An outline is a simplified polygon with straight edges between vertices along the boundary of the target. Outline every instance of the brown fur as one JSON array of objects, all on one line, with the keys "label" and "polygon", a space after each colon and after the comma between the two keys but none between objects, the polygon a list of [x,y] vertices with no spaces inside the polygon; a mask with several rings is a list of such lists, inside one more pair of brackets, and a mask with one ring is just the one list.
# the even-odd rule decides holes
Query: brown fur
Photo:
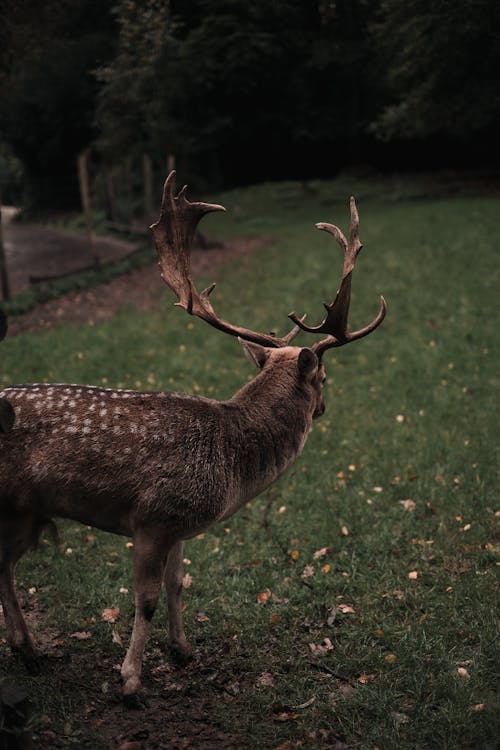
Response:
[{"label": "brown fur", "polygon": [[323,414],[322,387],[325,371],[312,351],[290,346],[273,350],[243,343],[251,359],[262,368],[259,374],[225,403],[178,393],[146,393],[70,385],[35,385],[10,387],[0,393],[14,408],[16,419],[13,430],[1,436],[0,485],[0,588],[9,642],[31,662],[37,654],[14,593],[13,575],[16,562],[26,550],[35,544],[42,528],[54,517],[67,518],[133,538],[135,550],[134,566],[136,613],[131,643],[122,668],[125,696],[135,696],[139,688],[142,658],[149,625],[164,581],[169,605],[170,642],[174,656],[183,661],[192,653],[184,634],[181,611],[182,542],[232,513],[269,485],[292,464],[303,448],[314,417]]}]

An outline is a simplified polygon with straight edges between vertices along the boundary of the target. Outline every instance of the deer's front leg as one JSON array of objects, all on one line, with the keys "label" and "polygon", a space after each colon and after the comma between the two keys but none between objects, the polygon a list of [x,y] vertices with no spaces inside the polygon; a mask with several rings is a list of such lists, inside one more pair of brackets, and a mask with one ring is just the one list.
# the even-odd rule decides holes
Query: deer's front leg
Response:
[{"label": "deer's front leg", "polygon": [[183,541],[179,541],[170,550],[165,570],[164,583],[167,597],[169,632],[169,644],[173,659],[180,664],[185,664],[192,658],[192,649],[186,638],[183,625],[182,608],[183,570]]},{"label": "deer's front leg", "polygon": [[140,687],[140,681],[145,644],[150,631],[151,623],[158,601],[161,589],[165,563],[172,541],[156,530],[149,528],[140,528],[134,535],[134,575],[135,597],[135,616],[130,645],[121,668],[121,674],[123,681],[123,692],[124,700],[132,705]]}]

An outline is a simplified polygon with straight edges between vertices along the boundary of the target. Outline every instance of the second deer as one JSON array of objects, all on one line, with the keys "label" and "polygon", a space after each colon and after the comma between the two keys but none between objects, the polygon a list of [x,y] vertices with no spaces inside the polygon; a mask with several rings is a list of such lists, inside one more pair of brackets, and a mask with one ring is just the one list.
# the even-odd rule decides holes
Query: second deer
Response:
[{"label": "second deer", "polygon": [[[146,639],[162,588],[167,592],[170,648],[175,659],[185,662],[192,654],[184,632],[181,606],[183,542],[229,516],[271,484],[293,463],[303,448],[313,420],[324,413],[323,386],[325,379],[323,356],[328,349],[344,345],[369,334],[382,322],[386,311],[384,298],[376,318],[364,328],[350,333],[347,326],[352,272],[360,247],[356,202],[351,198],[351,223],[349,239],[334,225],[321,223],[315,226],[332,234],[345,252],[341,286],[321,325],[313,328],[292,313],[293,329],[282,338],[233,325],[218,317],[209,299],[213,285],[199,294],[190,275],[190,247],[198,222],[208,212],[224,210],[222,206],[186,200],[186,187],[175,197],[173,171],[165,182],[159,221],[151,227],[158,254],[162,278],[177,295],[179,306],[227,334],[237,336],[260,373],[227,401],[221,402],[180,393],[119,390],[91,386],[34,384],[9,387],[0,392],[5,416],[0,448],[0,592],[9,644],[30,664],[37,659],[37,650],[22,613],[14,588],[14,568],[22,555],[36,544],[42,529],[57,516],[133,538],[134,547],[135,617],[130,644],[121,668],[124,699],[132,704],[137,700]],[[300,330],[324,336],[309,348],[293,346],[292,340]]]}]

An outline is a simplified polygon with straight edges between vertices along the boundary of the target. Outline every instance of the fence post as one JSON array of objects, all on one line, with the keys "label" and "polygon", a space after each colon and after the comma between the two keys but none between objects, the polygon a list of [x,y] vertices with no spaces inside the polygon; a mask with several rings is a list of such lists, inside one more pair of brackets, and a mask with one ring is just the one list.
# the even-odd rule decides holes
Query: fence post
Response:
[{"label": "fence post", "polygon": [[153,215],[153,178],[152,161],[150,155],[145,153],[143,155],[143,175],[144,197],[144,207],[145,215],[149,220]]},{"label": "fence post", "polygon": [[80,192],[82,207],[85,219],[89,249],[90,256],[93,260],[95,266],[100,266],[100,260],[96,248],[95,237],[90,200],[89,175],[88,165],[89,149],[87,149],[78,156],[78,171]]},{"label": "fence post", "polygon": [[11,298],[10,287],[9,281],[3,238],[2,223],[2,214],[1,207],[2,203],[1,198],[1,192],[0,195],[0,282],[2,293],[2,299],[8,302]]}]

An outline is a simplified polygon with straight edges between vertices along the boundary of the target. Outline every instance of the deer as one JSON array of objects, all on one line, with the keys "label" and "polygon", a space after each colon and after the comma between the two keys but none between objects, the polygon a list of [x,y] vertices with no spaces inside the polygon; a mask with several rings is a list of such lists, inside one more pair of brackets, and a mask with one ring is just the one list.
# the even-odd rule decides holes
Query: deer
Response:
[{"label": "deer", "polygon": [[[130,641],[121,669],[123,701],[133,707],[140,699],[142,663],[150,625],[163,587],[166,591],[168,618],[168,642],[172,659],[185,665],[193,653],[184,631],[181,603],[184,542],[230,516],[274,482],[299,457],[314,421],[326,411],[322,393],[326,377],[323,359],[325,352],[365,337],[380,325],[388,309],[382,296],[378,315],[366,326],[352,333],[348,329],[351,283],[356,258],[362,246],[359,237],[359,219],[354,197],[350,202],[350,231],[348,240],[337,226],[318,222],[315,227],[333,235],[344,254],[342,280],[334,301],[326,306],[324,322],[312,328],[293,312],[289,315],[294,327],[284,336],[257,332],[229,323],[217,315],[209,298],[215,283],[199,294],[191,276],[191,248],[199,220],[210,212],[226,211],[222,205],[187,200],[186,185],[175,195],[173,170],[164,183],[159,220],[151,226],[161,277],[178,298],[176,305],[226,334],[237,337],[259,373],[225,402],[177,392],[140,391],[68,384],[35,384],[7,387],[0,391],[0,584],[0,594],[9,646],[30,667],[38,663],[39,653],[24,618],[15,592],[14,573],[17,562],[28,549],[36,548],[42,530],[57,518],[68,519],[132,539],[135,614]],[[298,347],[291,343],[299,331],[322,335],[309,347]],[[5,334],[5,324],[0,321],[0,333]]]}]

